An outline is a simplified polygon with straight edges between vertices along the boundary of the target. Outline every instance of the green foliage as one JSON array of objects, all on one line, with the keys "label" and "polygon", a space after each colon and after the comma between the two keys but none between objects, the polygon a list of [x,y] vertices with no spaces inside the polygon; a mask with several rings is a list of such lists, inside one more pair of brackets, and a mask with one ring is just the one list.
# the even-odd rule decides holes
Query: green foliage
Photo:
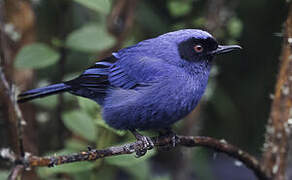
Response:
[{"label": "green foliage", "polygon": [[113,167],[109,166],[103,166],[103,168],[99,168],[99,170],[94,172],[95,173],[91,173],[95,176],[91,179],[96,180],[113,180],[118,178],[115,178],[117,169]]},{"label": "green foliage", "polygon": [[75,50],[89,53],[93,53],[111,47],[115,42],[114,38],[110,35],[106,31],[105,27],[99,24],[87,24],[81,28],[74,31],[70,34],[69,35],[66,41],[66,46]]},{"label": "green foliage", "polygon": [[126,131],[118,130],[114,129],[105,123],[105,121],[101,119],[98,119],[96,122],[96,124],[100,127],[104,128],[110,131],[111,132],[112,132],[120,136],[124,136],[126,133]]},{"label": "green foliage", "polygon": [[105,161],[107,163],[121,168],[128,172],[129,174],[133,176],[133,179],[142,180],[146,179],[150,179],[150,176],[151,174],[149,161],[146,160],[152,157],[152,156],[156,154],[156,151],[154,150],[150,150],[152,151],[148,151],[146,155],[139,158],[136,158],[133,154],[116,156],[106,158]]},{"label": "green foliage", "polygon": [[149,161],[142,161],[139,163],[135,164],[125,167],[124,166],[125,171],[126,171],[131,175],[133,176],[133,179],[140,180],[145,180],[152,179],[151,177],[151,173]]},{"label": "green foliage", "polygon": [[209,173],[211,170],[211,168],[209,164],[208,163],[208,150],[204,148],[200,147],[199,147],[195,149],[193,154],[192,161],[197,163],[192,164],[194,165],[194,170],[195,168],[197,173],[198,179],[210,180],[214,180],[213,174]]},{"label": "green foliage", "polygon": [[69,139],[67,140],[66,140],[65,144],[65,148],[68,149],[77,151],[81,151],[80,150],[85,148],[88,144],[84,143],[86,142],[81,142],[80,140],[74,139]]},{"label": "green foliage", "polygon": [[63,114],[62,119],[66,127],[75,133],[90,141],[94,141],[96,139],[97,131],[92,119],[89,115],[81,111],[70,111]]},{"label": "green foliage", "polygon": [[93,169],[95,165],[94,163],[90,162],[75,162],[77,163],[73,163],[56,166],[53,168],[38,168],[38,173],[40,177],[45,178],[50,178],[50,176],[60,173],[66,173],[71,174],[83,172],[88,172],[88,171]]},{"label": "green foliage", "polygon": [[97,118],[100,113],[100,109],[99,105],[95,102],[89,99],[81,97],[77,97],[78,101],[78,103],[80,107],[81,110],[85,112],[83,113],[89,114],[91,118]]},{"label": "green foliage", "polygon": [[191,2],[189,1],[179,1],[175,0],[177,1],[168,1],[168,8],[172,16],[177,17],[183,16],[187,14],[191,11],[192,5],[191,7]]},{"label": "green foliage", "polygon": [[[46,109],[50,109],[50,110],[54,109],[57,105],[59,101],[58,100],[59,96],[57,95],[55,96],[49,96],[41,98],[35,99],[32,103],[39,107]],[[76,98],[70,94],[64,92],[63,97],[65,101],[66,102],[71,101],[73,101],[71,100]],[[38,87],[42,87],[50,85],[50,84],[52,84],[47,81],[40,81],[37,86]]]},{"label": "green foliage", "polygon": [[110,12],[111,6],[111,0],[73,0],[76,2],[90,9],[103,14],[108,14]]},{"label": "green foliage", "polygon": [[34,104],[43,108],[50,109],[52,109],[56,107],[58,102],[57,99],[58,101],[58,96],[47,96],[49,97],[40,98],[33,101]]},{"label": "green foliage", "polygon": [[[230,120],[226,117],[233,117],[230,119],[235,119],[240,117],[239,116],[240,113],[231,97],[227,95],[223,89],[218,85],[217,84],[216,92],[217,96],[214,96],[212,101],[210,102],[214,104],[215,109],[217,112],[218,117],[222,117],[225,120]],[[224,102],[224,106],[221,106],[223,105],[218,102]],[[228,127],[228,123],[226,126],[227,127]],[[231,124],[231,123],[229,124],[230,126]]]},{"label": "green foliage", "polygon": [[200,27],[204,27],[204,26],[206,23],[206,18],[204,17],[199,17],[194,19],[193,19],[192,23],[195,27],[199,28]]},{"label": "green foliage", "polygon": [[233,38],[238,38],[241,34],[243,27],[241,20],[235,17],[231,18],[228,22],[227,27],[230,34]]},{"label": "green foliage", "polygon": [[90,116],[93,120],[95,124],[99,127],[101,127],[120,136],[121,136],[125,135],[126,131],[122,131],[114,129],[107,125],[105,122],[102,118],[100,114],[100,109],[99,105],[95,102],[86,98],[80,97],[78,97],[78,102],[81,109],[81,110],[90,115]]},{"label": "green foliage", "polygon": [[0,178],[1,180],[4,179],[2,180],[7,179],[8,175],[9,175],[9,171],[4,170],[0,170]]},{"label": "green foliage", "polygon": [[171,177],[168,175],[162,175],[154,177],[153,176],[152,180],[171,180]]},{"label": "green foliage", "polygon": [[42,68],[55,64],[60,57],[59,53],[54,50],[45,44],[41,43],[35,43],[24,46],[17,55],[15,61],[15,66],[19,68],[33,68],[35,69]]},{"label": "green foliage", "polygon": [[145,161],[145,160],[150,158],[151,157],[156,154],[156,151],[154,150],[150,150],[152,151],[148,151],[147,154],[139,158],[136,158],[133,154],[129,154],[109,157],[104,160],[109,164],[122,167],[126,167],[136,165],[140,163]]},{"label": "green foliage", "polygon": [[[162,17],[157,14],[149,4],[141,2],[140,4],[139,2],[139,7],[138,9],[136,18],[140,25],[147,30],[151,30],[151,32],[157,33],[166,32],[169,30],[168,27],[167,22]],[[146,17],[148,18],[145,18]]]},{"label": "green foliage", "polygon": [[75,174],[70,174],[71,178],[75,180],[75,179],[77,180],[81,179],[79,180],[95,180],[99,178],[93,176],[95,175],[89,171],[83,171],[85,172],[73,173]]}]

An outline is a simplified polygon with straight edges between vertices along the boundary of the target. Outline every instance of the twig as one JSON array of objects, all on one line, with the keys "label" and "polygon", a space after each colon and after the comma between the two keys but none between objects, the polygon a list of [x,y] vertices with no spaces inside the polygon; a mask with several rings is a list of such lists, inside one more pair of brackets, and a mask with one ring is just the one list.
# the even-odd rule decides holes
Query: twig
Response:
[{"label": "twig", "polygon": [[[83,151],[79,153],[73,153],[75,154],[56,156],[46,157],[28,156],[22,159],[22,165],[25,165],[25,168],[29,167],[33,167],[46,166],[51,167],[62,164],[69,163],[84,161],[91,161],[110,156],[115,156],[125,154],[131,154],[140,150],[143,149],[143,143],[140,141],[136,141],[138,142],[129,143],[119,146],[115,146],[100,150],[94,149],[89,148],[88,151]],[[259,163],[254,157],[240,149],[230,144],[223,140],[217,140],[213,138],[208,137],[204,137],[196,136],[198,137],[190,136],[176,136],[176,145],[187,147],[194,147],[198,146],[205,147],[212,149],[216,151],[224,153],[234,158],[243,162],[247,167],[253,171],[258,178],[262,180],[267,180],[271,178],[265,173]],[[160,136],[151,138],[154,144],[157,148],[166,147],[169,149],[173,147],[173,136]]]},{"label": "twig", "polygon": [[[3,85],[5,91],[11,104],[13,107],[14,112],[17,118],[17,134],[18,142],[20,153],[21,156],[24,157],[23,138],[23,127],[26,123],[24,119],[23,118],[22,114],[16,100],[15,86],[10,86],[4,73],[2,69],[2,66],[4,62],[9,61],[10,56],[6,53],[7,45],[7,38],[4,31],[2,30],[1,29],[0,34],[1,46],[2,52],[0,53],[2,57],[0,57],[1,61],[0,68],[0,79]],[[4,14],[4,2],[0,1],[0,28],[4,28],[4,18],[3,20]]]},{"label": "twig", "polygon": [[27,124],[26,123],[25,120],[24,120],[21,112],[16,100],[16,95],[14,86],[13,86],[10,88],[6,78],[3,71],[1,67],[0,68],[0,78],[2,83],[9,98],[10,102],[13,106],[14,107],[13,109],[15,112],[17,119],[17,134],[19,147],[20,153],[20,154],[23,158],[24,156],[23,139],[23,125]]},{"label": "twig", "polygon": [[15,166],[14,166],[11,172],[8,177],[8,180],[16,180],[18,176],[19,177],[21,175],[24,169],[24,165],[17,165]]},{"label": "twig", "polygon": [[11,170],[13,171],[9,174],[8,179],[9,180],[16,180],[19,175],[21,175],[23,170],[24,170],[24,166],[22,165],[17,165]]},{"label": "twig", "polygon": [[9,149],[7,148],[5,148],[0,150],[0,160],[1,158],[5,159],[9,160],[9,161],[14,163],[14,166],[11,171],[7,179],[10,180],[16,180],[18,176],[19,177],[22,173],[22,171],[23,171],[25,167],[22,161],[17,160],[17,157],[15,153]]}]

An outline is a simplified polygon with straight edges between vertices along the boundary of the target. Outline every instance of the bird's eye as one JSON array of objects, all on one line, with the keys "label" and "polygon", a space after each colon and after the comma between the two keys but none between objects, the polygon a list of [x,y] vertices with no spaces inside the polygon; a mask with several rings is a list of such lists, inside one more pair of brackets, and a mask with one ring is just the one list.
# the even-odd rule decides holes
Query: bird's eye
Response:
[{"label": "bird's eye", "polygon": [[194,48],[195,52],[200,53],[205,49],[200,45],[195,45]]}]

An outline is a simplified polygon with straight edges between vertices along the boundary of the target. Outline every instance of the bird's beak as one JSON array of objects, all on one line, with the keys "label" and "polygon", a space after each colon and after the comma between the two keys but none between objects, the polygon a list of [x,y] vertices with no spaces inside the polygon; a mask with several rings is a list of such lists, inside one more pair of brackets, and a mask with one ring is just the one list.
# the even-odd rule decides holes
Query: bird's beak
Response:
[{"label": "bird's beak", "polygon": [[213,55],[217,55],[226,53],[236,50],[242,49],[242,47],[238,45],[230,45],[222,46],[224,45],[219,45],[217,49],[213,51],[212,52]]}]

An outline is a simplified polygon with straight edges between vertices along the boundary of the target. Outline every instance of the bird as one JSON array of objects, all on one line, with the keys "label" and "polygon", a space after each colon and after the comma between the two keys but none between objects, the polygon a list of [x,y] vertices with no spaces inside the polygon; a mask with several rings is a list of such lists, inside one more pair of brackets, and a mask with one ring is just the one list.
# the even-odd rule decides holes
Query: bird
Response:
[{"label": "bird", "polygon": [[143,151],[136,152],[137,156],[141,156],[145,154],[147,150],[153,148],[153,143],[150,138],[137,132],[137,130],[157,130],[170,129],[173,124],[187,115],[196,107],[202,96],[206,88],[214,57],[218,55],[241,49],[240,45],[219,45],[216,39],[209,33],[203,30],[197,29],[184,29],[166,33],[151,39],[144,40],[134,45],[112,53],[110,56],[98,61],[92,66],[87,69],[80,75],[74,79],[64,82],[26,91],[22,93],[18,96],[18,102],[21,103],[34,99],[65,92],[91,99],[101,105],[102,109],[102,117],[109,126],[121,130],[130,130],[136,138],[144,143],[145,147]]}]

